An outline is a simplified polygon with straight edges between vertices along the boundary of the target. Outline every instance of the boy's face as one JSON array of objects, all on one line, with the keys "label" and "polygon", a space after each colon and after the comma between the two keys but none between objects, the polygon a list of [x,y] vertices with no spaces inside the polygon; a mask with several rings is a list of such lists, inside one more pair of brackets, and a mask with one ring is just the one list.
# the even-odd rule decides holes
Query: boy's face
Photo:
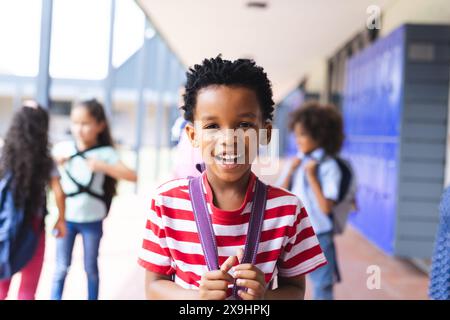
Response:
[{"label": "boy's face", "polygon": [[319,145],[316,140],[313,139],[309,133],[304,127],[301,122],[294,125],[294,133],[297,145],[299,149],[302,153],[307,154],[313,151],[319,147]]},{"label": "boy's face", "polygon": [[251,168],[251,164],[256,156],[259,143],[259,137],[260,129],[267,129],[267,142],[270,141],[271,124],[264,123],[260,104],[254,91],[245,87],[218,85],[204,88],[198,92],[194,112],[194,124],[186,125],[186,131],[194,147],[200,147],[203,160],[206,165],[209,175],[211,174],[221,181],[234,182],[240,179]]}]

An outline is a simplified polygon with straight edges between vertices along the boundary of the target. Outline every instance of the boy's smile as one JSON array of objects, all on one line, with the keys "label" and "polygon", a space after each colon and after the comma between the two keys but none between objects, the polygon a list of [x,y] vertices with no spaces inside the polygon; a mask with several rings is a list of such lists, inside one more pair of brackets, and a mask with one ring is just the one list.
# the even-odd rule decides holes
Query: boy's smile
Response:
[{"label": "boy's smile", "polygon": [[202,89],[198,92],[194,112],[194,126],[188,124],[186,131],[194,146],[201,148],[202,156],[207,168],[208,173],[225,182],[234,182],[240,179],[250,170],[251,164],[257,155],[258,143],[258,133],[260,129],[271,129],[271,124],[264,124],[260,104],[254,91],[245,87],[237,86],[213,85]]}]

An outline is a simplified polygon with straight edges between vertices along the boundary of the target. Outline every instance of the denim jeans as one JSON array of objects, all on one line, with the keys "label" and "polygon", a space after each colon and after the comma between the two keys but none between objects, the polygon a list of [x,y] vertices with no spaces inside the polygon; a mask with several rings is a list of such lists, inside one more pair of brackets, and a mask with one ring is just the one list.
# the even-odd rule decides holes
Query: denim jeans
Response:
[{"label": "denim jeans", "polygon": [[90,223],[79,223],[67,222],[67,233],[65,237],[57,240],[56,269],[54,274],[51,295],[51,299],[56,300],[61,300],[65,281],[71,262],[73,248],[76,236],[80,233],[83,239],[84,259],[84,265],[87,276],[88,292],[88,300],[98,300],[99,283],[98,260],[98,255],[100,242],[103,232],[102,226],[103,221]]},{"label": "denim jeans", "polygon": [[309,274],[310,280],[312,281],[314,298],[316,300],[334,300],[333,289],[334,283],[340,279],[337,263],[335,248],[333,236],[333,232],[325,232],[317,235],[321,248],[327,260],[327,264],[315,270]]}]

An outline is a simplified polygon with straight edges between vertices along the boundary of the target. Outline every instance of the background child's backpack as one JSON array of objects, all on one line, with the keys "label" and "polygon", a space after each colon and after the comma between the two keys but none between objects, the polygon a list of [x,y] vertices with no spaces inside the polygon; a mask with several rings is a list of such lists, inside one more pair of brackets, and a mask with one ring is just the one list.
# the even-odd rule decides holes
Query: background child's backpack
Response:
[{"label": "background child's backpack", "polygon": [[11,174],[7,174],[0,179],[0,280],[12,278],[13,274],[21,270],[29,261],[33,256],[37,247],[38,237],[32,226],[32,224],[25,220],[25,214],[24,210],[15,206],[13,194],[11,186],[13,178]]},{"label": "background child's backpack", "polygon": [[[96,176],[103,173],[92,172],[91,176],[87,185],[82,184],[76,180],[66,166],[64,166],[64,170],[69,179],[74,183],[78,190],[74,192],[70,193],[65,193],[66,197],[73,197],[83,193],[86,193],[93,197],[98,199],[104,203],[106,208],[106,215],[108,215],[110,210],[113,198],[114,195],[107,195],[105,192],[105,184],[107,177],[105,174],[105,181],[103,185],[103,194],[99,194],[91,189],[94,180]],[[105,147],[104,145],[96,145],[92,147],[82,151],[78,151],[74,154],[70,156],[68,162],[77,157],[80,157],[86,160],[86,156],[85,154],[89,151],[100,148]]]},{"label": "background child's backpack", "polygon": [[[333,232],[336,234],[341,234],[345,229],[349,213],[355,210],[357,182],[353,169],[350,163],[340,157],[337,156],[332,158],[336,161],[341,173],[341,181],[339,187],[339,195],[330,217],[333,222]],[[293,183],[292,178],[287,189],[292,190]],[[318,164],[317,169],[318,171],[323,158]],[[285,177],[285,174],[281,175]]]},{"label": "background child's backpack", "polygon": [[351,164],[347,161],[337,156],[333,158],[337,162],[341,175],[341,180],[339,188],[339,194],[336,205],[333,208],[332,213],[330,217],[333,221],[333,230],[335,234],[340,234],[344,232],[348,217],[351,212],[355,210],[356,196],[356,188],[357,190],[356,178]]}]

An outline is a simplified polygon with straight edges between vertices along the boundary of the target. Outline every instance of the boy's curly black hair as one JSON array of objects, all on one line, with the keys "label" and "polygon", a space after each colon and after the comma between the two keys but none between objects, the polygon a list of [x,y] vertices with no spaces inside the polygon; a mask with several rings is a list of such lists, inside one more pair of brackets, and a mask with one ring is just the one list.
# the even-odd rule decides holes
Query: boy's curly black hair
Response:
[{"label": "boy's curly black hair", "polygon": [[323,105],[316,101],[310,101],[301,106],[300,108],[291,113],[289,127],[292,132],[297,124],[301,124],[311,137],[314,140],[318,143],[320,147],[324,149],[327,154],[333,156],[337,155],[341,149],[344,141],[343,123],[342,116],[338,109],[333,105]]},{"label": "boy's curly black hair", "polygon": [[14,115],[10,126],[7,132],[0,160],[0,177],[2,177],[7,173],[11,173],[13,177],[13,185],[12,183],[14,201],[16,206],[24,209],[26,218],[29,221],[40,209],[44,209],[46,187],[50,180],[50,174],[53,166],[53,162],[50,155],[48,138],[49,118],[47,111],[37,104],[33,107],[25,106],[19,109]]},{"label": "boy's curly black hair", "polygon": [[220,55],[215,58],[207,59],[203,60],[201,65],[196,64],[193,68],[190,68],[186,74],[187,80],[185,87],[184,100],[184,104],[181,108],[185,111],[184,116],[186,120],[193,122],[193,118],[197,95],[199,91],[203,88],[213,85],[242,86],[255,91],[261,107],[264,121],[268,120],[272,120],[273,107],[274,103],[272,99],[273,94],[270,82],[262,67],[257,66],[253,60],[247,59],[238,59],[234,61],[224,60]]}]

